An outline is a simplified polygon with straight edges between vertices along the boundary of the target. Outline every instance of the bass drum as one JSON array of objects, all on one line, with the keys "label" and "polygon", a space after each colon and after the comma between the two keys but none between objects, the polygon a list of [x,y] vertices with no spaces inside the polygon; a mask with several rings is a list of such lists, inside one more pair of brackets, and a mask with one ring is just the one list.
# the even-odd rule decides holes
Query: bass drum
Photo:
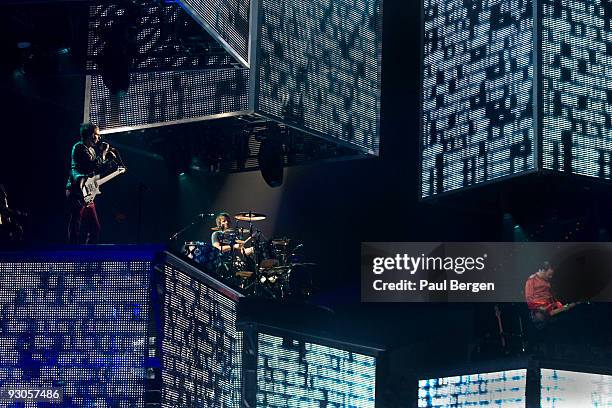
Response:
[{"label": "bass drum", "polygon": [[210,243],[198,241],[189,241],[184,244],[182,252],[185,255],[189,258],[202,265],[203,268],[208,272],[216,272],[220,263],[219,251],[210,244]]},{"label": "bass drum", "polygon": [[270,241],[264,241],[259,244],[256,248],[257,259],[259,260],[259,271],[265,271],[280,266],[280,260],[275,252],[274,247]]}]

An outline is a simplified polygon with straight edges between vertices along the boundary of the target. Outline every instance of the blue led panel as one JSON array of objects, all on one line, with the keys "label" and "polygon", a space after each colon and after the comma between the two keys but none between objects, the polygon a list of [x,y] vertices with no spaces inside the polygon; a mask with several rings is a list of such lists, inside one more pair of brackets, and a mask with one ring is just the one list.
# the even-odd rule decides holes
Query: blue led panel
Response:
[{"label": "blue led panel", "polygon": [[257,406],[269,408],[278,407],[322,407],[333,408],[346,407],[373,408],[375,403],[375,386],[376,358],[321,345],[278,337],[260,333],[258,337]]},{"label": "blue led panel", "polygon": [[179,407],[240,407],[241,373],[242,333],[236,331],[236,301],[230,299],[208,285],[169,265],[164,265],[163,272],[162,329],[163,334],[161,346],[162,352],[162,407],[174,408]]},{"label": "blue led panel", "polygon": [[543,14],[542,20],[543,126],[542,146],[543,168],[582,175],[612,179],[612,32],[611,28],[612,8],[609,3],[596,0],[583,0],[561,1],[542,0]]},{"label": "blue led panel", "polygon": [[37,388],[59,387],[63,389],[64,407],[144,407],[145,376],[145,360],[149,311],[149,289],[151,262],[147,261],[83,261],[34,262],[0,262],[0,387]]},{"label": "blue led panel", "polygon": [[248,69],[212,69],[205,70],[166,72],[132,73],[129,90],[125,96],[119,98],[111,96],[100,75],[91,75],[90,82],[89,120],[99,125],[102,130],[127,130],[144,126],[169,124],[178,121],[202,119],[216,115],[248,110]]},{"label": "blue led panel", "polygon": [[198,22],[203,23],[214,37],[219,39],[227,45],[232,53],[237,54],[243,62],[248,62],[249,58],[249,32],[250,0],[177,0]]},{"label": "blue led panel", "polygon": [[421,153],[421,197],[427,197],[534,169],[533,96],[533,8],[531,0],[424,0],[424,22]]},{"label": "blue led panel", "polygon": [[526,385],[527,369],[522,369],[497,372],[464,375],[423,380],[419,380],[418,403],[418,408],[424,407],[431,408],[435,407],[454,408],[481,406],[506,408],[511,407],[526,407]]},{"label": "blue led panel", "polygon": [[541,371],[541,408],[608,408],[612,407],[612,376],[608,375],[574,372],[542,368]]},{"label": "blue led panel", "polygon": [[256,78],[257,86],[255,108],[258,112],[304,131],[355,147],[369,154],[378,154],[379,144],[380,72],[381,63],[382,5],[380,0],[262,0],[260,4],[260,18]]}]

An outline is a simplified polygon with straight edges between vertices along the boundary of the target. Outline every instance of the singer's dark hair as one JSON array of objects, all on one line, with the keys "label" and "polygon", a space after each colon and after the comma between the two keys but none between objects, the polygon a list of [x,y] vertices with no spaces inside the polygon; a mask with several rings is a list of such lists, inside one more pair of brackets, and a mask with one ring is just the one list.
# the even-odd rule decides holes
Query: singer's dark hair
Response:
[{"label": "singer's dark hair", "polygon": [[90,122],[85,122],[87,123],[82,123],[80,126],[80,136],[82,141],[84,141],[93,134],[95,130],[98,126]]},{"label": "singer's dark hair", "polygon": [[544,261],[542,264],[542,269],[543,271],[547,271],[549,269],[554,269],[552,263],[548,261]]}]

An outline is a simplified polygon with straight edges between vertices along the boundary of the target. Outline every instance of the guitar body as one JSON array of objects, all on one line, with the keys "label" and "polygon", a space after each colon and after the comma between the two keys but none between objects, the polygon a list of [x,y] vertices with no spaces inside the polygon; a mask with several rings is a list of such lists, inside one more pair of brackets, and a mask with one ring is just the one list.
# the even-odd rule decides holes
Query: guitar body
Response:
[{"label": "guitar body", "polygon": [[81,179],[79,191],[79,195],[78,200],[82,205],[88,205],[94,202],[94,200],[97,195],[101,194],[100,187],[103,184],[126,171],[125,167],[119,167],[118,169],[111,173],[103,177],[99,175],[95,175],[91,177]]},{"label": "guitar body", "polygon": [[100,176],[95,174],[94,176],[84,179],[82,183],[81,190],[83,201],[86,205],[93,203],[95,197],[101,193],[98,183]]}]

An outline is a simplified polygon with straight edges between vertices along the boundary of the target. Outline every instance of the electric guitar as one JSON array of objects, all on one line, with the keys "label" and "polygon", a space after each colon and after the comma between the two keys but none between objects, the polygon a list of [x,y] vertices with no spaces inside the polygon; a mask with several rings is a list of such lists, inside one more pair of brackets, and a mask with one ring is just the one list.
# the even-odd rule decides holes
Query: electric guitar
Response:
[{"label": "electric guitar", "polygon": [[549,312],[544,310],[532,310],[531,314],[531,318],[537,329],[544,327],[548,322],[552,318],[562,313],[570,310],[579,305],[588,305],[591,303],[587,301],[579,301],[575,302],[569,303],[561,307],[553,310]]},{"label": "electric guitar", "polygon": [[97,195],[101,194],[100,186],[126,171],[126,167],[118,167],[115,171],[103,177],[99,175],[95,175],[91,177],[82,179],[80,185],[80,189],[79,189],[81,197],[78,198],[86,205],[92,204],[94,200]]}]

